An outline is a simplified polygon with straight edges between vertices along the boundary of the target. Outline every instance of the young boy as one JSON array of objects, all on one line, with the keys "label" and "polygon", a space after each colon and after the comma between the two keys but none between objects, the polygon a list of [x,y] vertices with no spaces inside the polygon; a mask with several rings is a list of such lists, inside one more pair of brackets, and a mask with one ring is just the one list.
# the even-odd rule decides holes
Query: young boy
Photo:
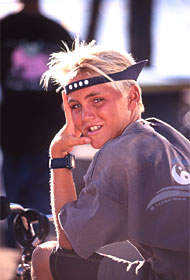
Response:
[{"label": "young boy", "polygon": [[[105,280],[120,279],[151,279],[183,280],[188,279],[189,211],[190,168],[189,164],[190,152],[190,142],[173,128],[167,124],[155,119],[144,120],[140,117],[144,109],[141,94],[141,89],[136,81],[146,61],[135,63],[134,59],[127,53],[114,50],[108,50],[93,43],[88,44],[76,42],[73,51],[62,52],[52,55],[49,71],[43,76],[46,87],[51,78],[63,91],[63,100],[67,123],[55,137],[50,146],[51,192],[51,202],[57,234],[57,241],[45,243],[35,249],[32,262],[33,279],[101,279]],[[98,150],[84,178],[85,186],[77,199],[71,170],[74,166],[74,158],[71,154],[73,147],[89,143]],[[139,250],[144,260],[132,263],[96,253],[99,248],[112,243],[129,240]]]}]

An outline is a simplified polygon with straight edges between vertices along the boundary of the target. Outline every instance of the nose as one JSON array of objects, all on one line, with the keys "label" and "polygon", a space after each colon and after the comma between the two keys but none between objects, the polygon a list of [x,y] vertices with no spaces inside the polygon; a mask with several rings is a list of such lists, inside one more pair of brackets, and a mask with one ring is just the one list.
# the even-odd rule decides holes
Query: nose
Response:
[{"label": "nose", "polygon": [[83,107],[82,109],[81,116],[83,121],[87,121],[87,120],[95,118],[95,113],[93,109],[88,107]]}]

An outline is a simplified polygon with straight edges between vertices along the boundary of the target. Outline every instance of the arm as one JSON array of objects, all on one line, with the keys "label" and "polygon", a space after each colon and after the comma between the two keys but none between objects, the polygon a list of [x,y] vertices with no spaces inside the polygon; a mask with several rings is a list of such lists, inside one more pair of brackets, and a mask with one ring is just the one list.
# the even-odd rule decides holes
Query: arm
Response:
[{"label": "arm", "polygon": [[51,179],[50,184],[51,191],[50,189],[51,195],[51,201],[52,213],[54,218],[54,222],[56,229],[57,239],[60,246],[66,249],[72,249],[70,244],[64,232],[61,228],[58,219],[58,215],[60,211],[60,210],[66,203],[77,199],[76,194],[74,183],[72,177],[71,171],[67,169],[54,169],[56,170],[51,170]]},{"label": "arm", "polygon": [[[58,215],[61,209],[65,204],[69,202],[77,199],[75,187],[71,171],[65,168],[61,169],[55,169],[51,170],[50,190],[51,194],[51,199],[52,213],[54,217],[54,221],[56,229],[57,237],[58,242],[60,246],[66,249],[72,249],[71,245],[66,236],[63,229],[61,227],[58,220]],[[72,118],[72,113],[67,101],[67,97],[63,93],[64,107],[66,116],[66,120],[67,120],[66,124],[58,133],[54,138],[50,146],[50,158],[60,158],[65,156],[72,151],[73,146],[89,143],[89,139],[84,137],[80,138],[80,133],[76,131]]]}]

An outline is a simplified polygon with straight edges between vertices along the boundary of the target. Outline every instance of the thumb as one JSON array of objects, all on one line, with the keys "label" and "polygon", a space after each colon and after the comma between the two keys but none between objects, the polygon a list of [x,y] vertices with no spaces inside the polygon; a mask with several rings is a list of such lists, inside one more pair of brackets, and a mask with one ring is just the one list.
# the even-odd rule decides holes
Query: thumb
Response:
[{"label": "thumb", "polygon": [[82,137],[78,138],[77,136],[78,142],[77,140],[78,144],[79,145],[90,144],[91,143],[91,139],[88,137]]}]

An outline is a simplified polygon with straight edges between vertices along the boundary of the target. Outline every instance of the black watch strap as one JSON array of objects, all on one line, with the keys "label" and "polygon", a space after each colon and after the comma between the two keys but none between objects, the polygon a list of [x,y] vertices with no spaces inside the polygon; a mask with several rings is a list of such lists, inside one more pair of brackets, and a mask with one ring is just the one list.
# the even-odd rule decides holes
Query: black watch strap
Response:
[{"label": "black watch strap", "polygon": [[49,164],[49,168],[54,169],[66,168],[70,170],[74,168],[75,168],[75,156],[71,154],[69,154],[63,158],[56,158],[50,159]]}]

